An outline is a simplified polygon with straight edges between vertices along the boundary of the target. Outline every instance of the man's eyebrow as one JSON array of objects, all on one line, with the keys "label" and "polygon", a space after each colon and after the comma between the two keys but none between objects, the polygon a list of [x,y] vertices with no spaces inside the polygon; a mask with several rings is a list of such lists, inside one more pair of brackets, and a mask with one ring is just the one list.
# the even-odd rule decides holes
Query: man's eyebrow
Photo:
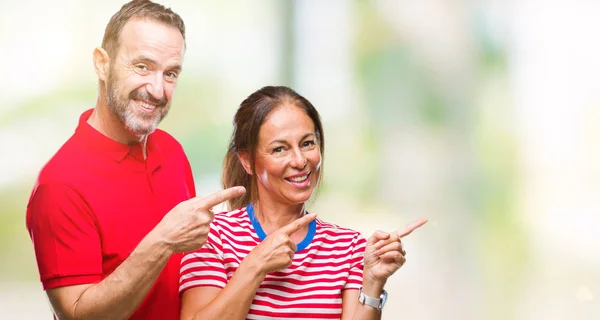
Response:
[{"label": "man's eyebrow", "polygon": [[[155,60],[151,58],[144,55],[141,55],[133,59],[134,64],[135,63],[145,63],[150,65],[157,66],[158,62]],[[175,72],[180,73],[182,69],[182,67],[181,63],[176,63],[172,65],[171,65],[166,68],[166,70],[174,71]]]},{"label": "man's eyebrow", "polygon": [[176,64],[174,64],[168,67],[167,70],[173,71],[177,73],[180,73],[182,70],[182,65],[178,63]]},{"label": "man's eyebrow", "polygon": [[137,63],[142,62],[148,64],[156,65],[158,64],[157,61],[151,58],[144,55],[139,55],[141,56],[136,57],[133,59],[134,63]]}]

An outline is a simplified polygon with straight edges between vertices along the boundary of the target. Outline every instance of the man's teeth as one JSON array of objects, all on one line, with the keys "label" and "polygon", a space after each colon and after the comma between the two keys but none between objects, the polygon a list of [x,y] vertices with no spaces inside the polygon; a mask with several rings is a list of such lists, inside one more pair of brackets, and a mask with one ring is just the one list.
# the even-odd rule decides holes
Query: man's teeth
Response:
[{"label": "man's teeth", "polygon": [[141,101],[138,101],[139,105],[143,108],[147,110],[153,110],[157,107],[156,106],[152,105],[149,104]]},{"label": "man's teeth", "polygon": [[306,180],[308,176],[308,174],[305,174],[307,175],[291,178],[289,178],[290,181],[295,182],[301,182]]}]

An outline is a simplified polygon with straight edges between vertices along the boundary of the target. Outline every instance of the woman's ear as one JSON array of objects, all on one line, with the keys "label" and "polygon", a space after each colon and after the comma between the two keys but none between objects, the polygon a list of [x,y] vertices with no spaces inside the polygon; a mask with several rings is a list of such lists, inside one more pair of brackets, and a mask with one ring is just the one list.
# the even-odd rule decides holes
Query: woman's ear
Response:
[{"label": "woman's ear", "polygon": [[242,165],[247,173],[247,174],[252,175],[254,175],[253,174],[250,162],[250,158],[248,152],[245,152],[241,151],[237,153],[238,157],[239,160]]}]

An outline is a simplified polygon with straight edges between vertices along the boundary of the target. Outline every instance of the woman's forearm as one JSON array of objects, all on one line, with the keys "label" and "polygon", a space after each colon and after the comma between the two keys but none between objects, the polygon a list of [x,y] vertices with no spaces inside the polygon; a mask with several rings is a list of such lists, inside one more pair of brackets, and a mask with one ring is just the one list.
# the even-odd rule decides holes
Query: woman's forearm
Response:
[{"label": "woman's forearm", "polygon": [[255,295],[258,288],[266,276],[259,267],[243,260],[238,268],[223,290],[221,290],[215,298],[194,315],[193,320],[212,320],[229,319],[234,320],[238,319],[242,320],[246,318]]},{"label": "woman's forearm", "polygon": [[[375,308],[368,305],[364,305],[358,302],[358,299],[355,300],[356,306],[354,311],[353,316],[350,318],[343,317],[346,319],[359,320],[381,320],[381,311]],[[362,291],[365,295],[376,298],[379,298],[384,288],[386,281],[376,280],[365,277],[363,281]]]}]

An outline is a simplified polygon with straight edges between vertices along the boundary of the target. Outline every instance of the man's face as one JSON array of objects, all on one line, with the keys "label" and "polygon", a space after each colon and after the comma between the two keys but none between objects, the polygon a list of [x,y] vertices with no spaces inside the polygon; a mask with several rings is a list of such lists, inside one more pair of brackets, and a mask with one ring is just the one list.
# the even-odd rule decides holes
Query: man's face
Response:
[{"label": "man's face", "polygon": [[167,114],[170,107],[172,97],[182,65],[184,52],[184,40],[178,29],[157,22],[141,20],[131,20],[124,26],[120,39],[120,45],[114,57],[110,57],[111,61],[107,82],[107,104],[112,113],[120,120],[127,130],[138,137],[147,135],[153,132],[161,121]]}]

